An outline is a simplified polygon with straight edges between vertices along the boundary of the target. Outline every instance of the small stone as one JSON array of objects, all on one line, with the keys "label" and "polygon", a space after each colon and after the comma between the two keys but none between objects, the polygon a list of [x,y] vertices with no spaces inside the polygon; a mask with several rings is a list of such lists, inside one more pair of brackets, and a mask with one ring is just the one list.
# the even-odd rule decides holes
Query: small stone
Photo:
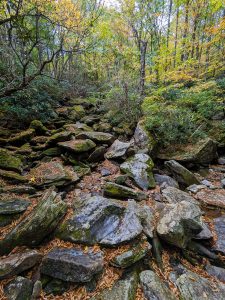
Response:
[{"label": "small stone", "polygon": [[205,270],[206,268],[207,273],[210,275],[215,277],[219,280],[223,282],[225,282],[225,269],[223,268],[222,268],[208,264],[207,263]]},{"label": "small stone", "polygon": [[194,184],[192,185],[188,187],[187,186],[187,191],[189,191],[193,193],[196,193],[201,190],[207,187],[204,185],[200,185]]},{"label": "small stone", "polygon": [[94,142],[99,143],[103,143],[112,144],[115,139],[113,135],[108,133],[102,132],[96,132],[90,131],[92,132],[86,132],[80,133],[77,137],[77,139],[89,139],[93,141]]},{"label": "small stone", "polygon": [[198,204],[198,201],[196,200],[190,195],[189,194],[174,187],[168,187],[164,189],[163,188],[162,194],[164,198],[165,201],[169,203],[178,203],[182,201],[186,201],[191,203]]},{"label": "small stone", "polygon": [[213,247],[216,251],[221,252],[223,254],[225,254],[225,215],[221,215],[223,216],[214,219],[213,221],[214,227],[217,237],[216,241]]},{"label": "small stone", "polygon": [[18,274],[22,273],[22,272],[31,268],[41,261],[42,255],[40,254],[35,250],[27,250],[21,253],[19,253],[13,254],[5,258],[0,258],[0,280],[11,277]]},{"label": "small stone", "polygon": [[225,157],[220,157],[218,160],[218,164],[223,165],[225,165]]},{"label": "small stone", "polygon": [[225,178],[221,180],[221,184],[222,188],[225,188]]},{"label": "small stone", "polygon": [[117,138],[108,150],[105,155],[105,158],[110,159],[114,159],[123,157],[126,153],[129,147],[130,147],[130,143],[121,142]]},{"label": "small stone", "polygon": [[163,184],[163,188],[170,187],[178,188],[179,190],[179,185],[176,180],[175,181],[172,177],[165,175],[155,174],[154,177],[156,182],[161,188]]}]

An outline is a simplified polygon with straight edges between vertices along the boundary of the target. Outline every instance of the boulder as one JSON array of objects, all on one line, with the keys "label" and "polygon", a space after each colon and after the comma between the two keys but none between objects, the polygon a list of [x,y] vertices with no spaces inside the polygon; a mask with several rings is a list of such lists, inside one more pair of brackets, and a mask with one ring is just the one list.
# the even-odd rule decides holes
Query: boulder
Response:
[{"label": "boulder", "polygon": [[106,148],[103,146],[99,146],[95,148],[93,152],[92,152],[88,158],[88,162],[94,163],[97,162],[104,160],[104,155],[106,151]]},{"label": "boulder", "polygon": [[185,248],[190,240],[203,229],[201,218],[202,213],[199,207],[193,203],[185,201],[180,202],[175,204],[167,205],[163,211],[162,216],[159,220],[157,227],[157,233],[159,234],[160,238],[171,244],[181,248]]},{"label": "boulder", "polygon": [[30,128],[26,130],[18,133],[12,137],[9,138],[8,141],[10,144],[17,145],[21,145],[25,143],[30,141],[31,139],[35,134],[35,130],[32,128]]},{"label": "boulder", "polygon": [[89,139],[97,143],[99,143],[104,144],[102,143],[112,144],[115,139],[113,135],[108,133],[102,132],[96,132],[92,131],[90,132],[86,132],[80,133],[77,137],[77,139]]},{"label": "boulder", "polygon": [[45,134],[48,130],[43,124],[40,120],[33,120],[30,124],[30,128],[33,129],[34,129],[37,134]]},{"label": "boulder", "polygon": [[148,242],[144,241],[146,242],[141,242],[135,245],[129,250],[122,253],[113,258],[110,262],[113,266],[121,268],[127,268],[144,258],[147,254],[151,248],[151,246]]},{"label": "boulder", "polygon": [[150,153],[153,149],[156,144],[156,143],[152,135],[146,130],[144,125],[144,121],[140,121],[137,125],[137,126],[134,133],[134,143],[138,150],[139,151],[143,153]]},{"label": "boulder", "polygon": [[212,190],[207,189],[203,189],[201,190],[195,194],[195,197],[199,202],[200,203],[206,206],[209,206],[216,207],[224,209],[225,207],[225,191],[224,189]]},{"label": "boulder", "polygon": [[0,280],[11,277],[18,274],[22,273],[22,272],[31,268],[41,261],[42,255],[37,252],[39,251],[33,250],[25,250],[24,252],[20,253],[12,254],[9,256],[4,258],[0,258]]},{"label": "boulder", "polygon": [[86,124],[91,126],[100,120],[100,116],[92,115],[88,115],[84,117],[79,121],[86,123],[84,124]]},{"label": "boulder", "polygon": [[26,278],[22,277],[18,276],[20,277],[17,277],[7,284],[5,288],[4,287],[4,291],[6,295],[8,300],[31,300],[33,285],[32,281]]},{"label": "boulder", "polygon": [[84,252],[81,250],[76,249],[56,248],[48,253],[44,258],[42,262],[41,269],[41,273],[67,282],[76,282],[80,283],[92,281],[93,277],[102,272],[104,264],[103,259],[103,254],[100,252],[90,252],[92,251]]},{"label": "boulder", "polygon": [[174,204],[178,203],[182,201],[186,201],[191,203],[198,204],[198,201],[196,200],[190,195],[189,194],[174,187],[168,187],[164,189],[163,188],[162,194],[165,201],[166,202],[170,203],[174,203]]},{"label": "boulder", "polygon": [[172,160],[165,162],[165,164],[166,167],[172,174],[178,182],[187,187],[193,184],[199,184],[199,181],[195,175],[186,168],[174,160]]},{"label": "boulder", "polygon": [[148,190],[150,188],[154,188],[155,186],[155,182],[152,171],[154,164],[151,158],[146,154],[143,154],[139,153],[141,154],[136,154],[135,156],[128,159],[127,161],[120,165],[120,169],[130,177],[132,178],[137,185],[139,187],[144,190]]},{"label": "boulder", "polygon": [[97,243],[105,245],[114,246],[131,240],[139,236],[142,231],[141,222],[130,205],[126,208],[123,203],[118,200],[107,199],[100,196],[96,196],[75,202],[76,204],[75,214],[60,225],[56,233],[56,236],[64,240],[76,243],[81,243],[93,245]]},{"label": "boulder", "polygon": [[76,135],[78,135],[78,134],[83,132],[84,131],[93,131],[93,129],[84,123],[77,122],[74,124],[67,124],[63,126],[66,131],[69,131]]},{"label": "boulder", "polygon": [[43,151],[41,155],[41,156],[45,156],[56,157],[61,155],[62,154],[62,150],[58,147],[51,147],[53,148],[49,148]]},{"label": "boulder", "polygon": [[31,195],[36,193],[36,189],[33,187],[26,185],[18,185],[16,186],[6,186],[2,188],[2,192],[4,193],[8,193],[23,194],[27,194]]},{"label": "boulder", "polygon": [[101,292],[97,295],[91,298],[90,300],[135,300],[136,298],[136,293],[138,285],[138,277],[136,273],[130,273],[132,274],[128,274],[123,278],[117,281],[112,287],[113,288],[106,289]]},{"label": "boulder", "polygon": [[86,152],[96,147],[96,145],[92,140],[88,139],[83,139],[85,140],[79,139],[75,139],[77,140],[71,140],[66,142],[62,142],[58,143],[58,147],[59,146],[71,152],[78,153]]},{"label": "boulder", "polygon": [[62,142],[70,140],[71,135],[72,137],[72,132],[68,131],[61,131],[59,132],[54,134],[48,138],[47,143],[47,144],[51,145],[53,144],[57,144],[58,142]]},{"label": "boulder", "polygon": [[180,149],[173,152],[172,152],[167,149],[157,155],[158,158],[165,160],[175,160],[182,163],[193,163],[205,165],[205,164],[209,164],[215,160],[216,160],[217,156],[217,146],[216,142],[209,138],[202,140],[197,143],[193,144],[184,146]]},{"label": "boulder", "polygon": [[13,199],[1,200],[0,201],[0,228],[9,224],[14,220],[20,217],[21,213],[24,212],[31,203],[32,202],[26,201],[28,200],[21,199],[11,198]]},{"label": "boulder", "polygon": [[215,250],[216,251],[220,252],[225,255],[225,215],[221,215],[223,216],[214,219],[213,221],[215,233],[216,233],[217,237],[216,241],[213,247]]},{"label": "boulder", "polygon": [[175,300],[177,299],[170,289],[169,288],[153,271],[147,270],[140,273],[140,281],[146,300]]},{"label": "boulder", "polygon": [[15,246],[20,246],[24,245],[33,247],[34,246],[39,245],[42,240],[55,229],[58,223],[65,214],[67,210],[67,206],[65,202],[62,201],[60,196],[50,187],[43,196],[36,207],[32,211],[28,216],[27,216],[19,223],[8,233],[4,239],[0,240],[0,255],[6,254],[13,250]]},{"label": "boulder", "polygon": [[179,190],[179,186],[178,182],[171,177],[166,175],[155,174],[154,177],[154,178],[156,182],[161,188],[171,187],[178,188]]},{"label": "boulder", "polygon": [[81,118],[85,116],[85,110],[83,106],[81,105],[77,105],[73,106],[70,110],[69,108],[69,112],[68,116],[70,120],[77,121],[81,119]]},{"label": "boulder", "polygon": [[22,170],[23,164],[19,157],[18,157],[14,155],[10,151],[0,148],[0,168],[2,169],[9,170],[17,172],[21,172]]},{"label": "boulder", "polygon": [[130,147],[130,143],[124,142],[122,142],[117,139],[114,142],[108,150],[105,155],[105,158],[108,159],[114,159],[123,157],[126,153],[129,147]]},{"label": "boulder", "polygon": [[187,273],[181,275],[176,281],[176,284],[180,292],[181,298],[181,299],[190,300],[188,299],[195,300],[206,300],[204,299],[211,300],[224,300],[225,296],[225,284],[224,284],[217,282],[216,284],[211,281],[210,280],[190,271],[185,272]]},{"label": "boulder", "polygon": [[123,200],[128,199],[132,199],[140,201],[142,200],[146,200],[148,197],[145,193],[136,191],[135,190],[128,187],[123,186],[112,182],[106,182],[103,188],[104,191],[104,195],[109,197],[123,199]]},{"label": "boulder", "polygon": [[[50,294],[57,295],[61,295],[69,289],[71,285],[71,282],[66,282],[59,279],[48,277],[46,277],[46,278],[50,279],[44,286],[44,290],[45,294],[49,295]],[[73,283],[73,288],[77,287],[75,285],[74,287],[75,283]],[[44,281],[43,279],[41,280]],[[43,278],[43,275],[42,277]],[[44,278],[45,279],[45,276]]]},{"label": "boulder", "polygon": [[35,186],[40,186],[44,187],[53,185],[56,186],[61,186],[75,182],[79,180],[79,179],[76,173],[71,171],[68,167],[64,167],[61,162],[51,161],[50,162],[42,163],[36,167],[32,169],[31,170],[28,176],[29,179],[31,183]]}]

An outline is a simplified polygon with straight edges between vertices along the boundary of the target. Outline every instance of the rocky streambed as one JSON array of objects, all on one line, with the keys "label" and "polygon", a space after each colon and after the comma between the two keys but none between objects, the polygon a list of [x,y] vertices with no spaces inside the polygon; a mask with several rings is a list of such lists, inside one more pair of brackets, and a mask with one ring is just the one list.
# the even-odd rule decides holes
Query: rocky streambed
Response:
[{"label": "rocky streambed", "polygon": [[225,299],[225,159],[217,156],[217,145],[212,139],[205,139],[191,146],[171,152],[162,152],[152,151],[154,144],[140,122],[134,132],[128,128],[112,127],[105,114],[84,100],[76,99],[57,109],[57,117],[49,124],[44,125],[39,121],[33,121],[26,130],[8,130],[5,126],[0,129],[0,299],[15,299],[19,300],[40,299],[71,299],[114,300],[166,299],[203,300]]}]

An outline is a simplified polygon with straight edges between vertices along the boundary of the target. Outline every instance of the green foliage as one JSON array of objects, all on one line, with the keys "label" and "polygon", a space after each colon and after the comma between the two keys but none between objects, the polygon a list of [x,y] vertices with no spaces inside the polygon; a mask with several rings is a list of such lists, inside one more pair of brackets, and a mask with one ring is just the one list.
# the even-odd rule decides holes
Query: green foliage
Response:
[{"label": "green foliage", "polygon": [[65,88],[65,86],[60,85],[55,81],[45,77],[41,77],[32,83],[28,88],[18,92],[13,95],[13,96],[5,98],[1,100],[1,111],[6,115],[12,120],[16,120],[28,123],[34,119],[38,119],[42,121],[46,121],[54,116],[54,107],[58,101],[62,99],[63,92]]},{"label": "green foliage", "polygon": [[207,124],[213,117],[224,110],[223,98],[222,97],[223,81],[218,82],[214,81],[208,81],[210,82],[200,83],[190,88],[178,87],[171,86],[159,88],[152,92],[151,96],[145,98],[143,105],[143,110],[146,117],[146,126],[149,131],[153,132],[159,141],[160,144],[167,146],[174,143],[181,144],[188,142],[189,139],[197,138],[201,136],[205,136],[207,133]]}]

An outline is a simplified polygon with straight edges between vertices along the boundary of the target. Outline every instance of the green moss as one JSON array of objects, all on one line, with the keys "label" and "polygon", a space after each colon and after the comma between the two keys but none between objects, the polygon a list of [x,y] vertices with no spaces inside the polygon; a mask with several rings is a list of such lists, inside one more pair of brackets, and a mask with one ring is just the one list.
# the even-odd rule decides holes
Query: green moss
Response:
[{"label": "green moss", "polygon": [[43,134],[47,132],[48,130],[43,124],[41,121],[37,120],[33,120],[30,124],[30,128],[34,129],[37,132],[35,133],[42,134]]},{"label": "green moss", "polygon": [[3,149],[0,149],[0,168],[7,170],[13,170],[11,171],[21,172],[22,168],[23,165],[21,160],[17,157],[12,154],[7,150]]},{"label": "green moss", "polygon": [[35,130],[31,128],[30,129],[23,131],[15,135],[14,137],[10,138],[9,138],[8,142],[12,144],[22,144],[30,141],[33,136],[34,136],[35,132]]}]

